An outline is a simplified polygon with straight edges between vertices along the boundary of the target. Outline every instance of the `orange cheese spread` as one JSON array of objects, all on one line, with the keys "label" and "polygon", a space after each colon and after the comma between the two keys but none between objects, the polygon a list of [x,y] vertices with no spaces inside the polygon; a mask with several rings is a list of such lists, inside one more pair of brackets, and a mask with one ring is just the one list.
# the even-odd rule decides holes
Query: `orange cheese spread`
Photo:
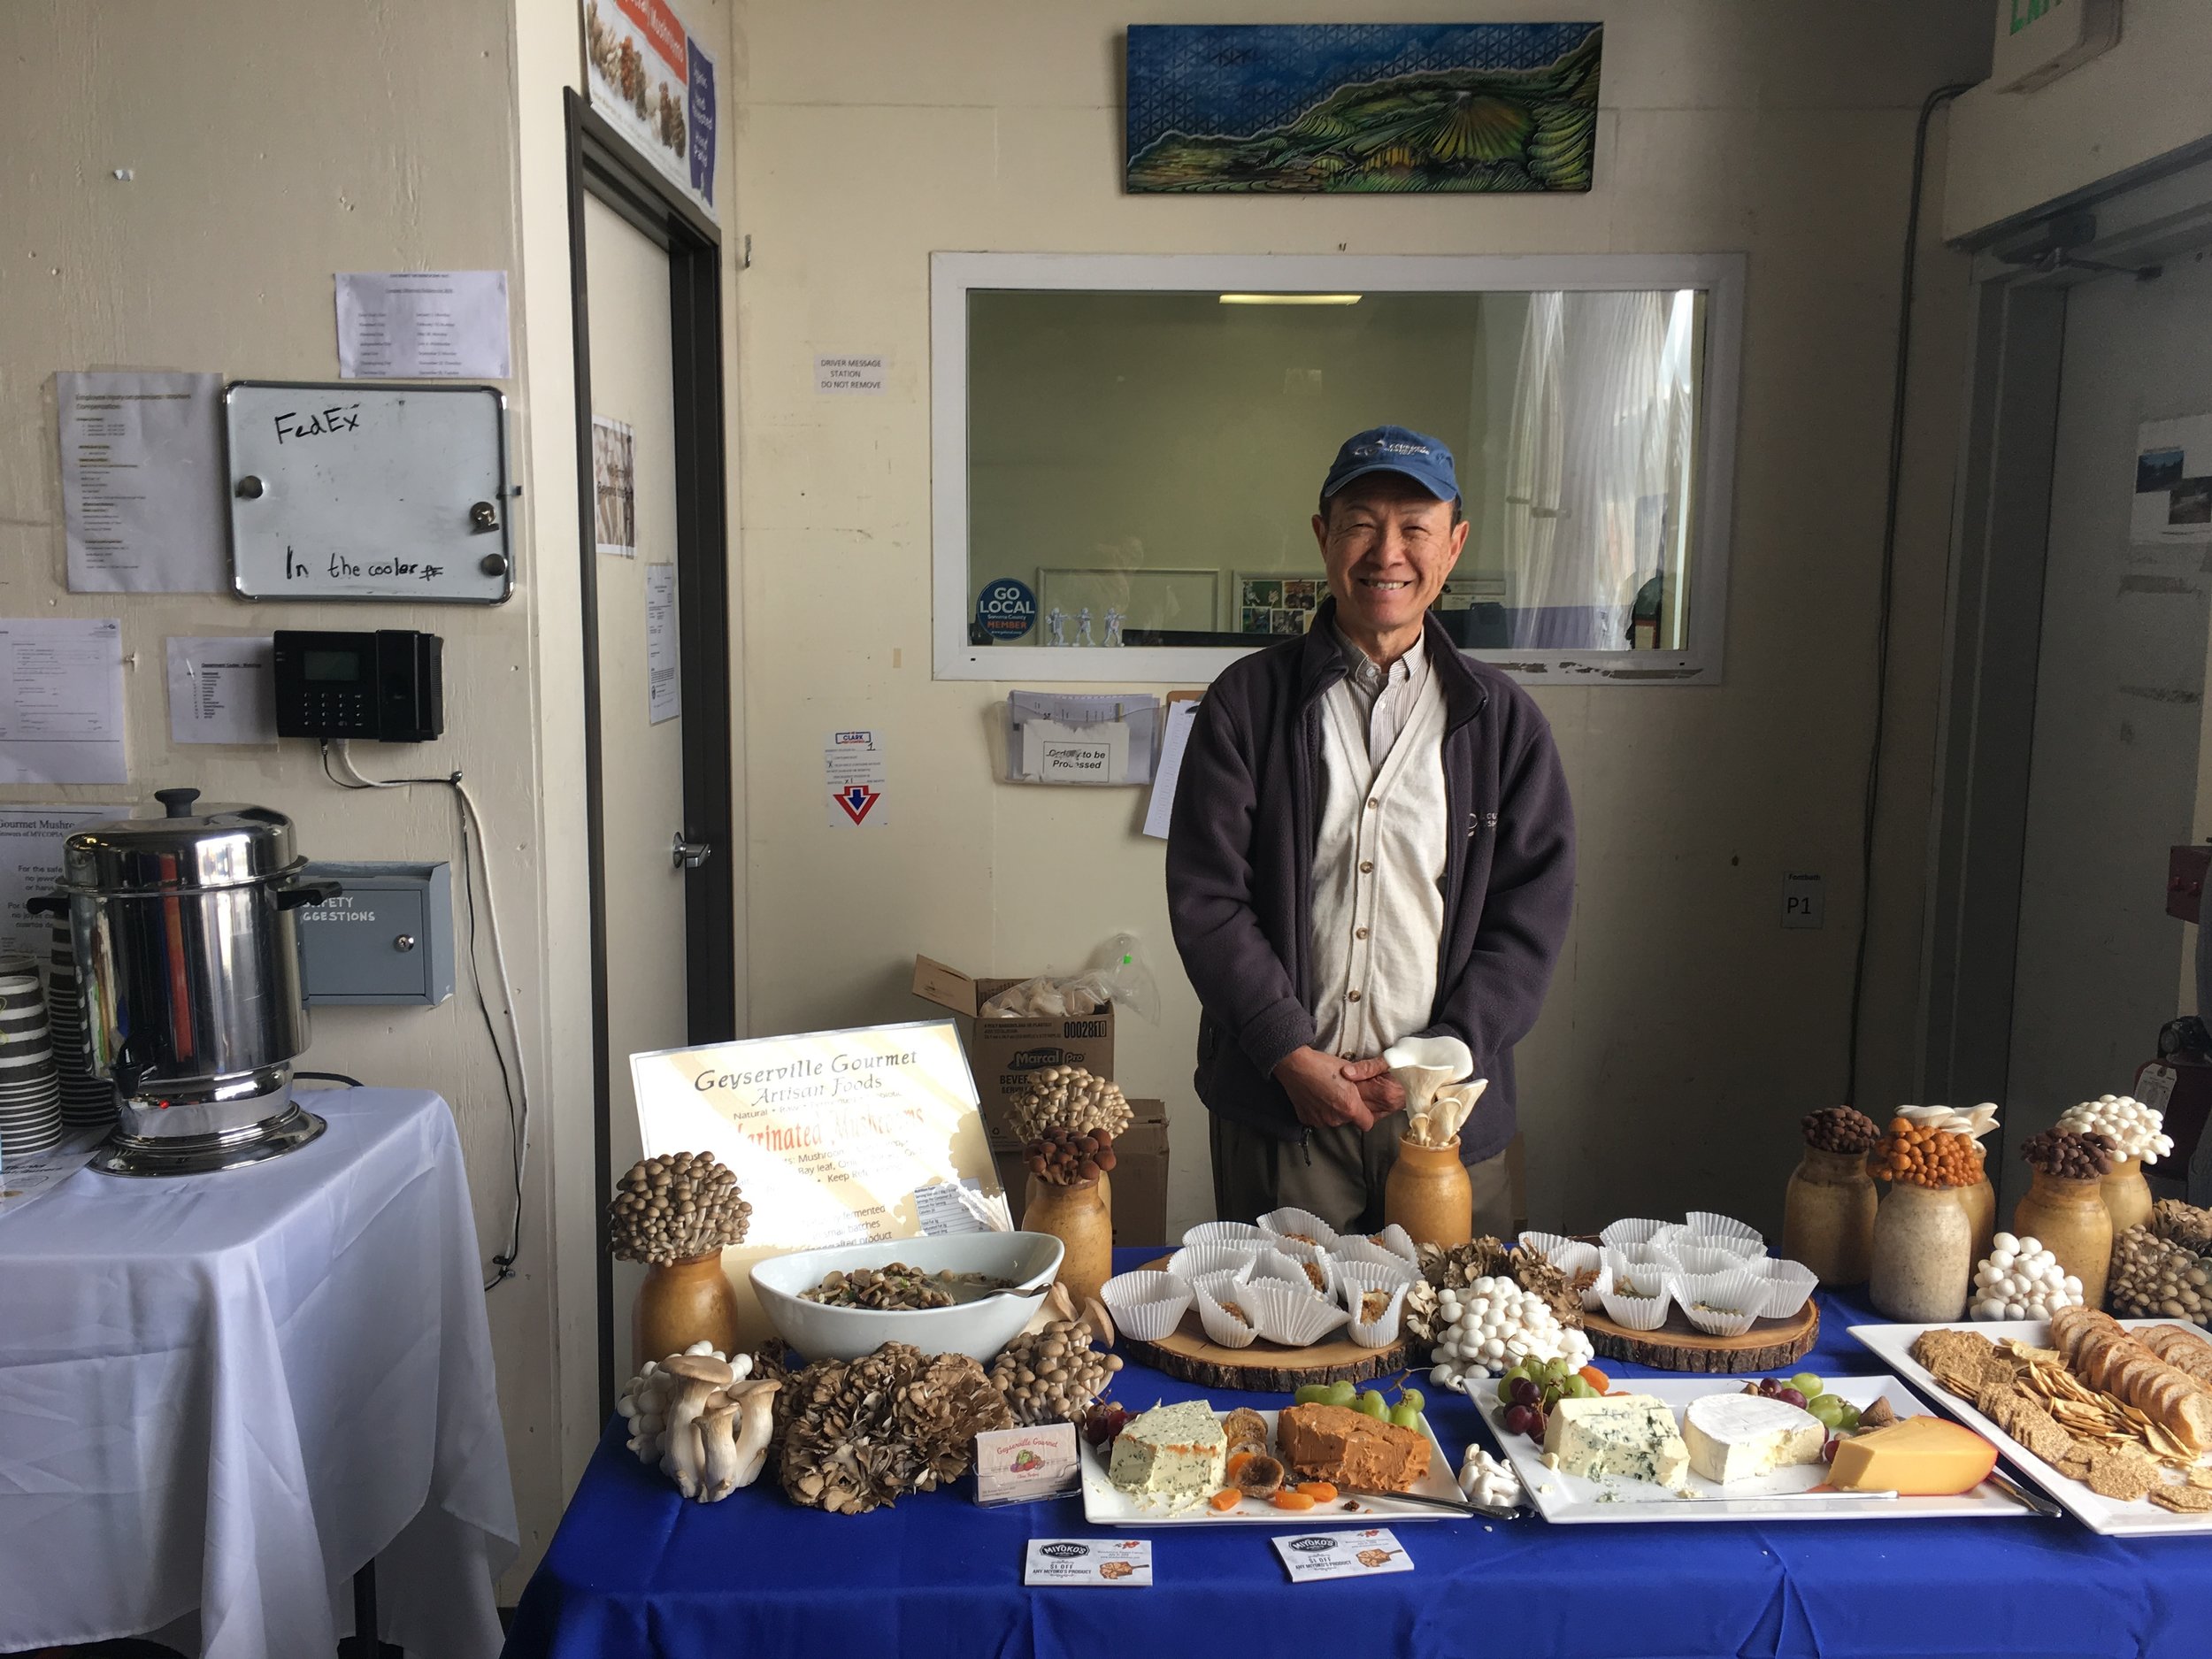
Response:
[{"label": "orange cheese spread", "polygon": [[1417,1431],[1379,1421],[1348,1408],[1314,1404],[1294,1406],[1281,1411],[1277,1426],[1277,1445],[1283,1460],[1300,1474],[1345,1487],[1382,1491],[1409,1491],[1429,1471],[1430,1447],[1426,1437]]}]

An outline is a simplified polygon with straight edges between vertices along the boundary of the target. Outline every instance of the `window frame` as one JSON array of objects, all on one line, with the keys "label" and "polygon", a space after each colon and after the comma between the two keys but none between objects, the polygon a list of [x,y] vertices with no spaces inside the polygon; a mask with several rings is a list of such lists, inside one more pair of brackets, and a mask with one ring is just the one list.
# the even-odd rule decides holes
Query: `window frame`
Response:
[{"label": "window frame", "polygon": [[[1528,685],[1711,685],[1722,682],[1747,257],[1742,253],[1425,256],[1067,254],[938,251],[931,255],[932,595],[933,680],[1051,683],[1210,683],[1225,666],[1264,647],[1137,647],[1019,650],[969,645],[968,295],[974,290],[1299,292],[1434,292],[1701,290],[1707,297],[1695,445],[1696,493],[1683,584],[1690,595],[1689,638],[1682,650],[1544,651],[1485,648],[1463,651]],[[1303,518],[1310,507],[1301,501],[1285,507]]]}]

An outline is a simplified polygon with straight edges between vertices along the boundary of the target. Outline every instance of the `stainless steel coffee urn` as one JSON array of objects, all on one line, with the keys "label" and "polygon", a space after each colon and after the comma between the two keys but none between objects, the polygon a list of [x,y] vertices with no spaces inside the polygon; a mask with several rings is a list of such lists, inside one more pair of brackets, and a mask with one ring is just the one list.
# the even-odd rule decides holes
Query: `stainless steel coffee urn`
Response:
[{"label": "stainless steel coffee urn", "polygon": [[68,913],[96,1070],[113,1079],[120,1107],[116,1131],[94,1156],[93,1167],[117,1174],[179,1174],[230,1168],[273,1157],[314,1139],[326,1125],[294,1102],[292,1062],[310,1043],[291,910],[336,895],[338,884],[304,880],[288,818],[258,805],[198,805],[195,788],[157,791],[165,815],[96,822],[67,837],[60,892],[33,908]]}]

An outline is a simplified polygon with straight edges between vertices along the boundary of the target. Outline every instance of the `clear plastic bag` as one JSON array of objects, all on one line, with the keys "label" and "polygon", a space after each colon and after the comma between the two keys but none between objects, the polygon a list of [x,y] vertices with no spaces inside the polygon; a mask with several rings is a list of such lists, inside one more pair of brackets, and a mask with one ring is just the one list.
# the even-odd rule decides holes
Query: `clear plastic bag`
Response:
[{"label": "clear plastic bag", "polygon": [[1097,949],[1086,971],[1070,977],[1037,976],[1008,987],[985,1002],[980,1011],[984,1018],[1078,1018],[1098,1011],[1110,1001],[1156,1024],[1159,1009],[1157,985],[1133,934],[1120,933]]}]

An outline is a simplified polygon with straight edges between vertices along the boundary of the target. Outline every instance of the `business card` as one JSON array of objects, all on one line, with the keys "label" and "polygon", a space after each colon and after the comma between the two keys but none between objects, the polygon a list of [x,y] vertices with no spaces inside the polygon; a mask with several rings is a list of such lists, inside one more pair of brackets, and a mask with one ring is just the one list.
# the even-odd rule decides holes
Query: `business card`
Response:
[{"label": "business card", "polygon": [[980,1432],[975,1438],[976,1502],[986,1507],[1031,1502],[1073,1494],[1079,1488],[1080,1469],[1075,1427],[1071,1423],[1061,1423]]},{"label": "business card", "polygon": [[1152,1543],[1148,1540],[1094,1540],[1032,1539],[1028,1542],[1024,1584],[1028,1586],[1142,1587],[1153,1583]]},{"label": "business card", "polygon": [[1348,1532],[1279,1536],[1271,1540],[1294,1584],[1413,1571],[1414,1564],[1390,1529],[1375,1528]]}]

